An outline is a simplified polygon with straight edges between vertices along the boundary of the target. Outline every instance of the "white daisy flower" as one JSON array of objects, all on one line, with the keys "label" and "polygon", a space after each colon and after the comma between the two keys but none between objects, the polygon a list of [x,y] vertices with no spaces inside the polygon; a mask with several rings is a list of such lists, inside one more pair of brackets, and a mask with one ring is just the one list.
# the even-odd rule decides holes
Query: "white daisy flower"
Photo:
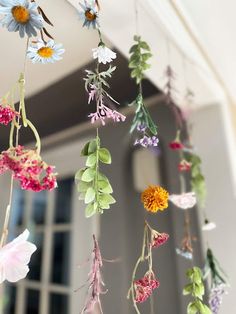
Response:
[{"label": "white daisy flower", "polygon": [[116,53],[112,51],[112,50],[108,48],[104,45],[99,45],[98,48],[96,48],[92,49],[93,53],[93,57],[94,59],[98,59],[98,62],[104,64],[112,62],[116,57]]},{"label": "white daisy flower", "polygon": [[29,37],[38,35],[36,29],[39,30],[43,28],[43,19],[41,15],[37,11],[38,6],[35,2],[31,2],[27,0],[0,0],[0,14],[5,15],[0,21],[2,26],[6,26],[9,32],[15,32],[19,31],[20,37],[24,37],[26,33]]},{"label": "white daisy flower", "polygon": [[54,40],[50,40],[46,43],[45,44],[42,40],[38,40],[36,43],[28,48],[27,53],[28,58],[30,58],[33,63],[42,63],[44,64],[49,63],[53,63],[62,59],[61,55],[66,51],[63,47],[62,49],[62,44],[55,44]]},{"label": "white daisy flower", "polygon": [[15,239],[1,248],[0,251],[0,283],[2,283],[6,280],[10,282],[16,282],[26,277],[26,276],[29,271],[28,265],[30,261],[31,256],[37,249],[35,245],[27,241],[29,236],[29,232],[27,229]]},{"label": "white daisy flower", "polygon": [[210,231],[216,228],[216,224],[214,222],[210,222],[207,220],[206,220],[204,225],[202,226],[202,230],[205,231]]},{"label": "white daisy flower", "polygon": [[197,201],[196,196],[194,192],[190,192],[186,193],[178,194],[173,194],[169,196],[169,200],[176,206],[180,208],[185,210],[189,208],[191,208],[196,205]]},{"label": "white daisy flower", "polygon": [[91,28],[90,27],[90,26],[94,28],[95,29],[99,27],[98,18],[98,8],[96,3],[95,0],[92,0],[88,1],[84,0],[84,4],[80,3],[79,3],[82,9],[83,10],[79,12],[79,16],[80,18],[83,22],[83,27]]}]

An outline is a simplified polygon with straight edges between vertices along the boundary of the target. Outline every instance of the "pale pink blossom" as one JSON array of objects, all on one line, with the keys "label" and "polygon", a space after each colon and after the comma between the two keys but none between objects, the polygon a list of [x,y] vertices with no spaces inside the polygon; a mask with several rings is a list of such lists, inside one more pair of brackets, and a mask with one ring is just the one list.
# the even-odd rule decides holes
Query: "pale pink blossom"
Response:
[{"label": "pale pink blossom", "polygon": [[0,249],[0,283],[2,283],[6,280],[10,282],[16,282],[26,277],[26,276],[29,271],[28,265],[30,261],[31,256],[35,251],[37,249],[35,245],[28,241],[27,240],[29,236],[29,231],[26,229],[25,231],[12,241],[7,244]]},{"label": "pale pink blossom", "polygon": [[169,200],[176,206],[180,208],[185,210],[186,209],[191,208],[195,206],[197,201],[196,196],[194,192],[190,192],[186,193],[178,194],[173,194],[169,196]]}]

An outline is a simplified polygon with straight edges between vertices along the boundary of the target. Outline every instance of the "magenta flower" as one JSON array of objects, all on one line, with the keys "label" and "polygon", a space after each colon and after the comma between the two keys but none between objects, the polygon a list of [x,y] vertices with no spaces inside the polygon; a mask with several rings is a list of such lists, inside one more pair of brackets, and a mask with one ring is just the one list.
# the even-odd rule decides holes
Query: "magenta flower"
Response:
[{"label": "magenta flower", "polygon": [[7,105],[6,106],[0,105],[0,124],[7,125],[15,118],[18,114],[11,106]]},{"label": "magenta flower", "polygon": [[2,283],[6,280],[10,282],[16,282],[26,277],[26,276],[29,271],[28,265],[30,261],[31,255],[37,250],[36,246],[27,240],[29,236],[29,232],[27,229],[15,239],[1,248],[0,249],[0,283]]},{"label": "magenta flower", "polygon": [[51,190],[57,187],[56,175],[53,171],[54,167],[48,165],[43,161],[41,157],[36,150],[27,149],[19,145],[19,146],[10,148],[6,151],[3,151],[0,156],[0,174],[8,170],[12,171],[15,179],[19,180],[22,189],[31,190],[35,192],[39,192],[43,190]]},{"label": "magenta flower", "polygon": [[159,287],[160,283],[159,282],[155,277],[154,273],[152,272],[147,272],[144,277],[134,282],[134,287],[136,296],[135,298],[135,302],[140,303],[142,303],[146,301],[151,295],[155,289]]},{"label": "magenta flower", "polygon": [[157,248],[165,243],[169,239],[169,235],[165,233],[159,233],[153,230],[152,239],[152,248]]}]

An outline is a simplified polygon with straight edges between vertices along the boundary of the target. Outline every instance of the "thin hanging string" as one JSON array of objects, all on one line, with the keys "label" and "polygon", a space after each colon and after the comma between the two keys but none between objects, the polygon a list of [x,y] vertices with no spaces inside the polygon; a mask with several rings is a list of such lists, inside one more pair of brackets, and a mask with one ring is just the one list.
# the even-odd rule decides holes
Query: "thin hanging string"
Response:
[{"label": "thin hanging string", "polygon": [[139,4],[138,0],[134,0],[134,4],[135,20],[135,27],[136,35],[139,35],[140,34],[139,23]]},{"label": "thin hanging string", "polygon": [[[14,177],[12,173],[11,175],[10,186],[9,197],[8,206],[7,204],[4,221],[3,230],[0,242],[0,248],[2,248],[5,244],[8,236],[8,232],[10,216],[12,204],[13,195],[14,181]],[[18,116],[17,119],[16,137],[15,140],[15,147],[17,147],[19,143],[19,132],[20,126],[19,124],[20,120],[20,116]],[[27,59],[27,53],[29,41],[29,36],[27,39],[25,55],[24,59],[23,70],[24,78],[25,76]]]}]

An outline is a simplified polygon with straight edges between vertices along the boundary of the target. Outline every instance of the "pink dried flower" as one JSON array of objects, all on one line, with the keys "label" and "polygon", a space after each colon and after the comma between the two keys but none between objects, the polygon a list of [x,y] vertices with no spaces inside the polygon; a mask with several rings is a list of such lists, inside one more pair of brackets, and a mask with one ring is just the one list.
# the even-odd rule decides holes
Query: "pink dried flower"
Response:
[{"label": "pink dried flower", "polygon": [[99,91],[95,85],[90,85],[89,99],[88,102],[89,104],[92,100],[96,100],[97,108],[96,112],[92,113],[91,112],[88,116],[91,120],[92,125],[95,121],[100,120],[103,126],[104,124],[105,126],[105,120],[107,119],[111,119],[115,122],[124,122],[126,118],[126,117],[117,111],[113,110],[108,107],[104,105],[104,95]]},{"label": "pink dried flower", "polygon": [[169,143],[169,147],[173,150],[181,150],[185,147],[184,146],[181,142],[177,141],[173,141]]},{"label": "pink dried flower", "polygon": [[92,266],[90,271],[88,275],[88,280],[87,280],[89,284],[87,295],[87,297],[84,308],[83,307],[82,313],[88,313],[93,311],[96,304],[98,304],[101,310],[101,307],[100,294],[104,294],[108,291],[103,291],[104,282],[102,280],[101,273],[101,269],[103,265],[102,259],[98,243],[95,237],[95,235],[93,235],[94,244],[94,248],[92,254]]},{"label": "pink dried flower", "polygon": [[56,175],[53,171],[53,167],[46,164],[36,150],[27,149],[19,145],[20,146],[10,148],[6,151],[3,151],[0,156],[0,174],[8,170],[13,171],[14,177],[15,179],[19,180],[22,189],[36,191],[34,192],[39,192],[43,190],[51,190],[57,187]]},{"label": "pink dried flower", "polygon": [[0,124],[7,125],[15,118],[18,114],[12,107],[8,105],[4,106],[5,105],[0,105]]},{"label": "pink dried flower", "polygon": [[152,237],[152,244],[151,242],[152,248],[157,248],[162,245],[169,239],[169,235],[166,233],[159,233],[153,230]]},{"label": "pink dried flower", "polygon": [[193,164],[189,162],[184,159],[182,160],[181,161],[178,166],[178,169],[180,172],[185,171],[190,171],[192,165]]},{"label": "pink dried flower", "polygon": [[154,289],[158,288],[160,284],[158,280],[156,278],[153,272],[147,272],[144,277],[134,282],[134,287],[136,296],[135,298],[135,302],[140,303],[144,302],[150,297],[153,292]]}]

